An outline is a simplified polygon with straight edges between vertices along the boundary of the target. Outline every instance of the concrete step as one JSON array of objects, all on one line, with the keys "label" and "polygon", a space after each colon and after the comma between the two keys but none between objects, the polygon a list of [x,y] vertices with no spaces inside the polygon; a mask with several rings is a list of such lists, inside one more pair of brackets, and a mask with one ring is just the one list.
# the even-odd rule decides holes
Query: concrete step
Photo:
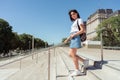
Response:
[{"label": "concrete step", "polygon": [[17,71],[18,73],[19,69],[0,69],[0,80],[6,80],[7,78],[8,77],[14,75]]},{"label": "concrete step", "polygon": [[[119,73],[120,75],[120,69],[119,62],[113,62],[111,63],[113,64],[109,63],[109,61],[105,61],[105,64],[102,65],[102,69],[100,70],[101,69],[95,70],[90,71],[97,75],[100,79],[105,80],[111,80],[115,79],[116,80],[120,80]],[[95,59],[94,61],[95,57],[94,59],[90,58],[91,62],[92,62],[94,63]],[[87,56],[87,58],[88,58],[88,57]]]},{"label": "concrete step", "polygon": [[[51,53],[50,54],[50,58],[51,56],[50,61],[50,80],[56,80],[57,72],[56,60],[57,58],[56,59],[56,55],[53,49]],[[48,80],[48,79],[47,78],[47,80]]]},{"label": "concrete step", "polygon": [[[104,49],[104,61],[108,62],[107,65],[111,65],[110,66],[115,68],[119,70],[120,70],[120,56],[119,58],[120,54],[119,55],[120,51],[118,50],[108,50]],[[77,53],[81,56],[83,56],[92,60],[96,61],[100,61],[101,59],[101,51],[98,49],[91,49],[82,48],[78,49]],[[70,49],[67,47],[62,47],[62,50],[63,48],[66,52]]]},{"label": "concrete step", "polygon": [[33,64],[32,62],[30,66],[29,64],[28,67],[23,68],[15,74],[14,75],[7,78],[6,80],[40,80],[38,79],[43,80],[45,80],[46,76],[47,69],[48,65],[47,67],[47,62],[48,60],[47,59],[48,55],[46,54],[42,55],[44,56],[39,56],[38,63],[35,63],[35,60]]},{"label": "concrete step", "polygon": [[117,80],[120,80],[119,73],[120,75],[120,72],[110,68],[106,66],[102,66],[104,67],[100,70],[91,70],[92,73],[96,74],[96,76],[98,76],[103,80],[115,80],[113,79]]},{"label": "concrete step", "polygon": [[[84,75],[75,77],[74,76],[75,80],[100,80],[100,78],[99,78],[91,72],[89,71],[87,71],[87,75]],[[66,55],[67,54],[62,51],[60,53],[62,53],[62,57],[66,60],[65,61],[67,64],[70,70],[74,70],[74,67],[72,59],[68,57],[70,56]],[[70,67],[71,66],[73,67]]]},{"label": "concrete step", "polygon": [[105,65],[115,69],[119,71],[120,71],[120,60],[114,60],[112,61],[108,61],[108,64],[105,64]]},{"label": "concrete step", "polygon": [[68,69],[67,71],[66,66],[62,60],[60,56],[60,54],[57,49],[56,58],[56,80],[67,80],[68,73]]},{"label": "concrete step", "polygon": [[[120,74],[120,70],[119,69],[120,68],[119,66],[119,62],[117,63],[117,62],[114,63],[114,62],[112,62],[113,65],[109,64],[109,61],[108,64],[105,64],[102,66],[102,69],[96,69],[96,68],[93,68],[93,69],[88,70],[88,72],[90,72],[95,75],[95,76],[98,77],[98,79],[101,79],[101,80],[112,80],[115,79],[115,80],[120,80],[119,74]],[[91,63],[90,64],[93,64],[94,63],[94,60],[97,60],[94,58],[94,56],[90,57],[90,61]],[[82,57],[85,57],[86,58],[85,54],[84,56],[82,55]],[[67,52],[67,50],[65,50],[65,54]],[[87,58],[89,58],[88,55]],[[80,55],[81,56],[81,55]],[[93,58],[94,58],[94,59]],[[115,65],[116,64],[116,65]],[[88,74],[88,73],[87,73]],[[89,77],[90,77],[90,76]]]},{"label": "concrete step", "polygon": [[93,70],[92,72],[99,76],[99,78],[100,76],[102,80],[107,80],[105,79],[113,80],[114,79],[119,80],[120,78],[119,77],[120,71],[118,70],[114,67],[107,65],[102,65],[102,69],[98,70]]},{"label": "concrete step", "polygon": [[[64,48],[59,47],[55,49],[55,51],[54,52],[54,48],[50,50],[50,58],[51,56],[50,63],[50,80],[82,80],[120,80],[119,73],[120,75],[119,66],[119,61],[115,62],[113,61],[110,63],[104,64],[102,67],[102,69],[97,69],[93,66],[94,62],[94,59],[98,58],[96,57],[91,55],[90,58],[90,64],[86,75],[79,76],[73,77],[69,79],[69,74],[71,74],[74,70],[75,69],[74,66],[72,59],[72,58],[69,57],[68,53],[68,49],[64,49]],[[30,57],[23,60],[22,63],[23,64],[21,70],[15,70],[18,69],[19,63],[13,64],[15,65],[11,64],[10,65],[0,69],[1,70],[0,73],[0,80],[48,80],[48,51],[43,51],[45,52],[40,52],[39,55],[35,54],[34,57],[33,61],[31,57]],[[89,57],[87,54],[85,55],[82,55],[83,59],[85,57],[86,59],[86,55],[88,59]],[[4,76],[5,75],[7,75],[9,75],[8,76],[4,78]],[[82,64],[82,62],[80,62],[80,67]],[[4,74],[3,74],[2,72],[4,72]],[[3,76],[2,79],[1,76],[2,76]]]}]

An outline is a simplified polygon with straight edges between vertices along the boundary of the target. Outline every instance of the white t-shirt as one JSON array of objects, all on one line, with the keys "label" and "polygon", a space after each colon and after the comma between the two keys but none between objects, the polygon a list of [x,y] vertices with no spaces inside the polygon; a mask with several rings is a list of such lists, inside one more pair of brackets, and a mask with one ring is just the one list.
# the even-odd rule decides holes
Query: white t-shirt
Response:
[{"label": "white t-shirt", "polygon": [[82,19],[78,18],[80,19],[76,19],[73,23],[71,27],[71,29],[70,33],[76,32],[79,31],[77,23],[78,20],[79,25],[82,24],[83,24],[83,23]]}]

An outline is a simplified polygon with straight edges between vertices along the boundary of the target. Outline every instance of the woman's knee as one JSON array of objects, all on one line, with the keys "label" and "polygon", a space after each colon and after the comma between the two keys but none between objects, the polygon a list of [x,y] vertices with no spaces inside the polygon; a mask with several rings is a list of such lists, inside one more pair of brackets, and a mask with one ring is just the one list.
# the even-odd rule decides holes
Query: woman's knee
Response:
[{"label": "woman's knee", "polygon": [[70,49],[69,56],[72,57],[76,54],[74,49]]},{"label": "woman's knee", "polygon": [[76,54],[74,53],[70,53],[69,56],[73,58],[77,57],[76,56]]},{"label": "woman's knee", "polygon": [[76,54],[76,49],[70,49],[69,56],[75,56]]},{"label": "woman's knee", "polygon": [[73,57],[72,56],[69,52],[69,57]]}]

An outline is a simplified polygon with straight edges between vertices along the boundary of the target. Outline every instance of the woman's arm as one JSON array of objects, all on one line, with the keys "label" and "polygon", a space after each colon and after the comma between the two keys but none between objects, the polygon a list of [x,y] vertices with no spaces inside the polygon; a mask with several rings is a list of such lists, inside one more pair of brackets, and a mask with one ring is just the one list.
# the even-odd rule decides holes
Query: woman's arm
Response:
[{"label": "woman's arm", "polygon": [[80,24],[80,31],[79,31],[76,33],[69,36],[64,42],[65,43],[66,43],[74,37],[79,35],[85,32],[84,25],[82,24]]},{"label": "woman's arm", "polygon": [[72,38],[70,36],[63,42],[66,43]]}]

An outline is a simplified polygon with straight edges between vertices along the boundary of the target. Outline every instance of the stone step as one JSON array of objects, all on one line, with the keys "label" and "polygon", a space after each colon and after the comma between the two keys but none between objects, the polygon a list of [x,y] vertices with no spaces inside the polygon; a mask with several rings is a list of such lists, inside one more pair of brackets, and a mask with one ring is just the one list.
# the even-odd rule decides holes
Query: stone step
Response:
[{"label": "stone step", "polygon": [[93,71],[90,71],[98,76],[103,80],[111,80],[115,79],[116,80],[120,80],[119,74],[120,72],[114,70],[108,67],[104,66],[103,67],[101,70],[91,70]]},{"label": "stone step", "polygon": [[108,61],[108,64],[105,64],[105,65],[115,69],[119,71],[120,71],[120,60],[114,60],[112,61]]},{"label": "stone step", "polygon": [[7,78],[7,77],[11,76],[17,72],[18,71],[20,70],[18,69],[0,69],[0,80],[6,80]]},{"label": "stone step", "polygon": [[[101,79],[101,80],[112,80],[115,79],[115,80],[120,80],[119,74],[120,74],[120,71],[118,67],[116,67],[117,64],[116,65],[111,65],[108,63],[108,64],[103,64],[102,69],[96,69],[96,68],[93,68],[93,69],[88,70],[88,72],[90,71],[91,73],[95,74],[95,76],[97,76],[99,79]],[[88,57],[87,58],[89,58],[91,63],[90,64],[92,63],[93,64],[94,63],[94,60],[95,59],[94,56],[90,57],[90,58]],[[83,54],[82,57],[84,57]],[[112,64],[114,64],[114,62]],[[66,51],[65,51],[66,54]],[[85,57],[86,58],[86,56]],[[81,55],[80,56],[81,56]],[[93,58],[94,58],[94,59]],[[119,65],[118,66],[119,66]],[[87,74],[88,74],[88,73]]]},{"label": "stone step", "polygon": [[23,68],[15,74],[14,75],[7,78],[6,80],[37,80],[42,79],[40,80],[45,80],[47,72],[47,66],[48,68],[47,64],[48,60],[47,59],[48,55],[46,54],[42,55],[44,56],[39,56],[38,62],[37,64],[34,60],[34,63],[30,63],[32,64],[27,67]]},{"label": "stone step", "polygon": [[[119,70],[120,70],[120,56],[119,58],[120,54],[119,55],[120,51],[116,50],[108,50],[104,49],[104,61],[109,62],[106,64]],[[94,61],[100,61],[101,59],[101,53],[100,55],[101,51],[98,49],[91,49],[81,48],[79,49],[78,49],[77,53],[81,56],[88,58]],[[67,54],[69,49],[68,47],[62,47],[60,48],[64,49],[65,52],[66,50]]]},{"label": "stone step", "polygon": [[[101,80],[97,77],[95,76],[97,75],[93,75],[93,73],[89,71],[88,70],[87,75],[84,75],[75,77],[74,76],[75,80]],[[69,68],[69,69],[73,71],[74,69],[74,67],[72,59],[68,57],[70,56],[66,55],[67,54],[61,51],[60,53],[62,53],[62,57],[66,60],[65,61],[67,64]]]},{"label": "stone step", "polygon": [[[119,73],[120,75],[120,71],[119,62],[112,62],[112,64],[109,63],[109,61],[104,61],[106,62],[102,65],[102,69],[100,70],[101,69],[97,70],[93,70],[92,72],[98,76],[103,80],[114,80],[112,79],[120,80]],[[90,58],[91,62],[95,63],[94,62],[94,59]]]},{"label": "stone step", "polygon": [[68,71],[66,67],[66,66],[62,60],[60,56],[60,53],[58,51],[57,49],[56,56],[56,69],[57,67],[56,72],[57,76],[56,74],[56,80],[67,80],[68,75]]},{"label": "stone step", "polygon": [[[64,48],[59,47],[55,49],[55,51],[54,52],[54,48],[50,50],[50,72],[50,80],[82,80],[120,80],[119,73],[120,75],[119,66],[119,61],[115,62],[111,62],[110,65],[108,61],[108,64],[104,64],[102,67],[102,69],[98,69],[93,66],[94,62],[94,58],[96,60],[95,56],[88,56],[86,53],[86,55],[82,55],[83,56],[81,57],[86,58],[86,56],[87,55],[87,59],[88,58],[90,59],[89,64],[88,71],[87,69],[87,73],[88,74],[74,77],[69,77],[69,73],[70,75],[74,70],[75,69],[74,66],[72,59],[72,58],[69,57],[68,53],[68,49],[64,49]],[[19,65],[19,63],[15,64],[16,65],[10,64],[11,65],[0,69],[0,80],[48,80],[48,51],[46,52],[45,50],[43,53],[43,51],[38,54],[39,55],[35,54],[34,57],[33,61],[31,58],[31,57],[23,60],[22,63],[23,64],[21,70],[15,70],[19,67],[12,67],[17,65]],[[82,61],[81,63],[80,61],[80,68],[82,64],[83,65]],[[4,78],[4,75],[6,75],[8,76]],[[80,56],[81,56],[81,54],[79,54]],[[4,73],[4,74],[2,73],[3,71]]]}]

